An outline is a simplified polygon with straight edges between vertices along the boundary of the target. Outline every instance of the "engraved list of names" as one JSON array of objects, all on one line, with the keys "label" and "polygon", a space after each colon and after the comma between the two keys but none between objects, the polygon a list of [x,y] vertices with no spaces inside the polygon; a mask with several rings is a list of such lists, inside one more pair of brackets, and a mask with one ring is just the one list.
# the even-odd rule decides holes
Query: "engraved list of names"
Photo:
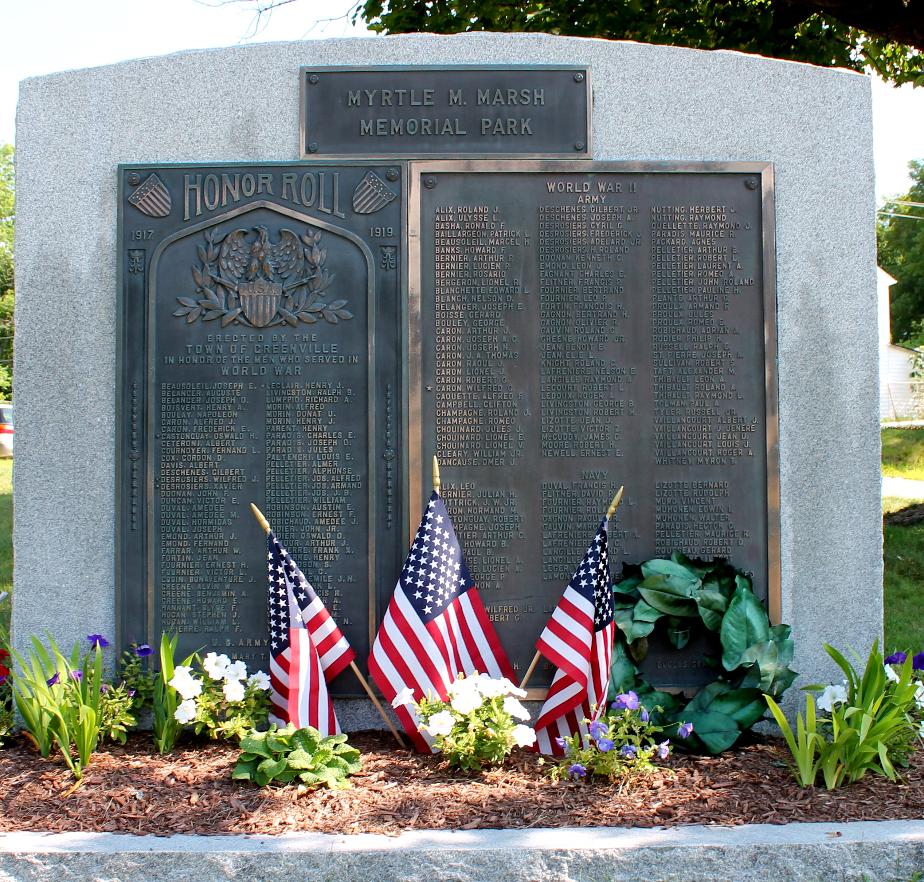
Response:
[{"label": "engraved list of names", "polygon": [[[755,589],[766,598],[772,583],[775,557],[768,507],[774,473],[768,466],[768,435],[776,436],[765,349],[764,254],[762,171],[621,171],[613,165],[537,163],[475,170],[433,165],[419,168],[420,276],[412,282],[412,297],[419,297],[422,349],[420,462],[422,491],[427,489],[426,464],[435,452],[443,467],[444,491],[475,578],[514,665],[526,669],[539,633],[591,537],[617,486],[626,485],[626,497],[609,534],[612,560],[636,562],[678,550],[707,558],[723,556],[755,576]],[[703,676],[696,648],[680,657],[655,644],[645,662],[646,674],[665,685],[693,685]],[[551,670],[540,670],[534,686],[548,686]]]}]

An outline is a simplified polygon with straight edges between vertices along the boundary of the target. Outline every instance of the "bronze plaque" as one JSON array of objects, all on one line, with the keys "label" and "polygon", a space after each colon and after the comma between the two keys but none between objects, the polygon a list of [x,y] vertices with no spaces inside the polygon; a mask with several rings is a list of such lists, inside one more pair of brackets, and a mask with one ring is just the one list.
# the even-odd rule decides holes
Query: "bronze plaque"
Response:
[{"label": "bronze plaque", "polygon": [[[198,649],[222,651],[267,670],[266,545],[247,505],[254,501],[262,510],[335,617],[364,665],[375,620],[377,586],[392,586],[403,559],[406,513],[398,471],[405,442],[401,319],[405,198],[402,169],[395,165],[345,164],[331,165],[288,164],[120,167],[120,412],[117,591],[121,642],[155,642],[162,630],[179,633],[181,655]],[[334,695],[355,694],[359,688],[348,671],[333,684]]]},{"label": "bronze plaque", "polygon": [[[539,635],[619,485],[627,492],[610,534],[611,560],[636,562],[680,550],[697,557],[724,557],[753,575],[755,590],[779,616],[779,564],[772,169],[766,164],[412,163],[409,243],[410,323],[411,385],[410,524],[415,523],[430,482],[430,459],[437,453],[442,467],[443,491],[474,577],[514,666],[525,671]],[[711,648],[702,640],[681,653],[653,644],[642,670],[650,680],[665,686],[691,686],[712,678],[702,660]],[[547,688],[552,672],[545,664],[530,685]]]},{"label": "bronze plaque", "polygon": [[301,149],[303,158],[330,157],[509,157],[550,157],[585,158],[590,156],[590,111],[592,103],[588,68],[580,65],[559,66],[537,65],[531,66],[366,67],[360,68],[305,67],[301,71]]}]

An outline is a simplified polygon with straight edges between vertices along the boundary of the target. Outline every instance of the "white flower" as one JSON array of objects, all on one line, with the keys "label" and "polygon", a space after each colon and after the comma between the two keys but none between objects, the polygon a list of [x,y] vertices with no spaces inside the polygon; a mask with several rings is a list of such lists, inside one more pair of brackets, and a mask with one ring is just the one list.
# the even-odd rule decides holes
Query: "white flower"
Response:
[{"label": "white flower", "polygon": [[197,705],[194,699],[187,699],[179,704],[174,714],[174,718],[180,723],[185,724],[192,722],[196,718],[197,710]]},{"label": "white flower", "polygon": [[510,681],[506,678],[502,678],[501,683],[505,686],[506,694],[522,699],[527,697],[527,693],[526,690],[522,689]]},{"label": "white flower", "polygon": [[447,735],[451,732],[455,722],[453,714],[449,711],[440,711],[432,716],[429,721],[419,728],[434,736]]},{"label": "white flower", "polygon": [[489,699],[509,694],[505,680],[492,678],[487,675],[479,675],[477,686],[481,695]]},{"label": "white flower", "polygon": [[534,730],[529,726],[518,724],[513,729],[511,733],[515,745],[521,747],[532,746],[536,740],[536,735]]},{"label": "white flower", "polygon": [[474,692],[479,692],[479,679],[481,675],[477,675],[466,677],[460,674],[457,678],[451,682],[447,688],[447,692],[450,697],[463,693]]},{"label": "white flower", "polygon": [[409,687],[403,687],[396,695],[392,701],[391,704],[393,708],[397,708],[413,702],[413,690]]},{"label": "white flower", "polygon": [[458,693],[451,698],[450,704],[452,708],[461,714],[466,715],[480,707],[482,705],[483,699],[477,690],[473,689],[468,691]]},{"label": "white flower", "polygon": [[240,660],[236,660],[226,666],[224,676],[227,681],[236,680],[242,680],[247,677],[247,670],[246,663]]},{"label": "white flower", "polygon": [[269,676],[260,669],[248,678],[247,682],[248,686],[252,686],[259,690],[266,691],[270,690],[271,686],[271,681]]},{"label": "white flower", "polygon": [[823,691],[817,702],[818,708],[831,712],[834,706],[838,704],[846,703],[848,699],[848,695],[846,689],[840,685],[829,685]]},{"label": "white flower", "polygon": [[168,684],[176,690],[186,702],[200,695],[202,691],[202,681],[191,676],[191,668],[184,666],[177,666],[173,676]]},{"label": "white flower", "polygon": [[209,652],[205,657],[202,663],[202,667],[212,680],[222,680],[225,676],[225,671],[231,661],[226,654],[219,655],[214,652]]},{"label": "white flower", "polygon": [[887,679],[897,683],[900,679],[899,675],[895,672],[891,665],[884,665],[884,669]]},{"label": "white flower", "polygon": [[230,702],[239,702],[243,700],[245,696],[245,689],[243,683],[239,680],[226,680],[222,688],[225,698]]},{"label": "white flower", "polygon": [[529,719],[529,713],[518,699],[507,696],[503,702],[503,710],[515,719],[524,721]]},{"label": "white flower", "polygon": [[922,683],[917,686],[914,697],[916,704],[919,709],[924,709],[924,683]]}]

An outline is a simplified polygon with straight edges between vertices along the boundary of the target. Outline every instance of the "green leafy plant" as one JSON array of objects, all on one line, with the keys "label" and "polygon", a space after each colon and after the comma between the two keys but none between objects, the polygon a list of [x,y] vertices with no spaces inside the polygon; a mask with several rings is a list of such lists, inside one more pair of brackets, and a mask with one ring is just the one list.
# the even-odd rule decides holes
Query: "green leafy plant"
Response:
[{"label": "green leafy plant", "polygon": [[[753,592],[750,577],[721,558],[713,561],[694,560],[677,551],[668,559],[656,559],[624,568],[623,578],[614,587],[614,616],[618,629],[611,665],[610,697],[631,690],[638,694],[644,707],[661,709],[654,717],[658,723],[691,722],[696,733],[683,746],[717,755],[728,748],[767,714],[764,693],[778,699],[798,675],[789,666],[795,652],[789,625],[771,625],[765,607]],[[716,672],[716,678],[690,698],[657,690],[641,675],[638,667],[647,656],[649,640],[661,635],[679,652],[694,638],[704,633],[715,648],[714,656],[706,659]]]},{"label": "green leafy plant", "polygon": [[161,754],[171,750],[184,726],[191,726],[198,735],[204,733],[215,739],[239,740],[252,730],[266,723],[269,705],[270,678],[261,670],[248,677],[245,663],[211,652],[201,659],[194,653],[187,657],[180,666],[173,661],[178,638],[163,635],[160,648],[161,672],[154,685],[154,719],[155,741]]},{"label": "green leafy plant", "polygon": [[[180,697],[175,687],[169,684],[176,674],[175,654],[179,636],[162,633],[159,649],[160,669],[159,676],[155,677],[152,696],[153,706],[153,731],[155,744],[161,755],[170,752],[174,747],[181,730],[180,722],[176,716],[180,701]],[[183,666],[190,666],[194,655],[190,654],[183,662]]]},{"label": "green leafy plant", "polygon": [[420,721],[419,729],[434,739],[434,747],[442,753],[451,766],[468,771],[475,771],[486,765],[500,764],[515,746],[526,747],[534,744],[536,737],[533,729],[513,719],[529,720],[529,713],[518,700],[527,694],[505,678],[497,679],[477,673],[467,677],[460,674],[448,688],[449,701],[427,698],[413,702],[410,689],[404,689],[392,701],[393,706],[407,705],[413,707]]},{"label": "green leafy plant", "polygon": [[197,734],[205,733],[212,739],[240,740],[249,732],[264,725],[268,717],[270,679],[264,672],[260,671],[248,676],[245,662],[232,661],[226,656],[211,652],[201,662],[196,658],[202,671],[201,692],[195,700],[196,710],[193,728]]},{"label": "green leafy plant", "polygon": [[[595,720],[583,720],[588,732],[586,737],[580,733],[555,740],[565,755],[551,769],[550,774],[553,780],[569,779],[581,779],[587,776],[603,776],[613,781],[644,775],[655,769],[654,759],[666,759],[670,753],[670,740],[665,738],[659,742],[657,737],[664,733],[664,727],[652,723],[651,714],[663,710],[658,707],[648,710],[642,706],[636,693],[631,691],[617,696],[608,711]],[[681,733],[689,737],[692,730],[685,727]]]},{"label": "green leafy plant", "polygon": [[[783,734],[794,760],[793,773],[802,786],[813,786],[820,772],[826,788],[831,789],[860,780],[869,772],[882,775],[894,781],[899,777],[895,766],[906,766],[917,741],[919,725],[917,721],[919,684],[913,679],[912,659],[908,657],[898,669],[885,664],[877,642],[873,645],[861,672],[851,664],[841,652],[827,644],[824,648],[845,675],[844,686],[827,686],[815,685],[807,687],[805,719],[798,713],[795,734],[778,704],[772,697],[766,695],[766,701]],[[827,715],[818,715],[816,708],[827,711]],[[821,691],[817,703],[812,693]]]},{"label": "green leafy plant", "polygon": [[65,656],[49,636],[47,648],[34,636],[27,660],[14,653],[20,671],[14,679],[14,695],[17,708],[23,718],[26,732],[43,756],[49,756],[52,746],[56,747],[76,779],[80,780],[98,744],[100,732],[99,726],[103,679],[102,649],[109,644],[101,635],[87,635],[92,648],[81,657],[81,645],[76,643],[69,657]]},{"label": "green leafy plant", "polygon": [[148,662],[155,652],[149,645],[133,643],[123,651],[119,664],[119,679],[131,693],[132,703],[131,710],[133,714],[140,714],[152,707],[155,683],[159,674],[150,670]]},{"label": "green leafy plant", "polygon": [[104,683],[101,688],[98,726],[100,734],[103,738],[123,744],[126,743],[128,732],[137,725],[137,719],[134,712],[135,702],[135,697],[128,685],[123,682],[116,686]]},{"label": "green leafy plant", "polygon": [[342,790],[351,786],[347,778],[361,770],[360,752],[348,744],[346,735],[323,736],[312,727],[297,729],[291,724],[283,729],[272,728],[265,732],[252,732],[241,740],[242,752],[232,773],[232,779],[250,781],[262,787],[273,783],[286,784],[298,781],[304,788],[325,787]]}]

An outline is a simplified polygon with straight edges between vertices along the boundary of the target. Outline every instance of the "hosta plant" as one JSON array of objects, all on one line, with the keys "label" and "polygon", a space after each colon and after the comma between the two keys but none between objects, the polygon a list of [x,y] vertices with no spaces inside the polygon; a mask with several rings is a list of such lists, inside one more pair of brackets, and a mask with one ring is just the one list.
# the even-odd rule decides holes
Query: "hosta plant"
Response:
[{"label": "hosta plant", "polygon": [[406,688],[396,695],[392,703],[396,707],[405,705],[413,709],[419,720],[419,730],[433,739],[433,747],[442,753],[451,766],[473,772],[487,765],[500,764],[515,746],[524,747],[534,745],[536,737],[534,730],[521,722],[529,719],[529,713],[518,700],[527,694],[505,678],[496,679],[484,674],[477,673],[467,677],[461,674],[449,685],[447,702],[428,697],[414,703],[411,690]]},{"label": "hosta plant", "polygon": [[233,779],[250,781],[260,786],[266,786],[272,783],[285,784],[296,782],[305,788],[326,787],[333,789],[342,789],[352,786],[347,778],[361,770],[360,751],[347,744],[347,735],[322,736],[316,729],[309,727],[297,729],[291,724],[283,729],[272,727],[266,732],[253,731],[241,740],[242,752],[232,773]]},{"label": "hosta plant", "polygon": [[[750,577],[721,558],[713,561],[694,560],[677,551],[668,559],[653,559],[636,566],[624,566],[623,577],[613,588],[614,618],[618,627],[612,655],[610,697],[633,689],[646,707],[663,709],[655,718],[657,723],[694,723],[695,734],[683,744],[687,748],[717,755],[733,746],[741,735],[766,716],[765,693],[777,700],[798,675],[789,667],[795,650],[789,625],[771,625],[764,605],[754,593]],[[710,649],[703,661],[714,669],[714,679],[692,697],[660,691],[645,680],[639,668],[647,656],[649,641],[659,641],[681,651],[698,636]]]}]

